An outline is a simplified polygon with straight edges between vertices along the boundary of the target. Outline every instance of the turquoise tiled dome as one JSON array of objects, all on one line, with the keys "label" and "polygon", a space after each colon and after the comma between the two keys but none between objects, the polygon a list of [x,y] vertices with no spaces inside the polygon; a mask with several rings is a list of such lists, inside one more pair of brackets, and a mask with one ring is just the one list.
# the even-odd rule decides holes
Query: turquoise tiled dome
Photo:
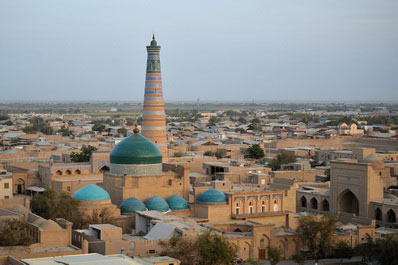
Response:
[{"label": "turquoise tiled dome", "polygon": [[155,196],[154,196],[145,201],[145,204],[149,211],[150,210],[154,210],[162,212],[165,212],[169,210],[169,206],[165,200],[159,197]]},{"label": "turquoise tiled dome", "polygon": [[167,199],[167,202],[171,210],[179,210],[188,209],[188,205],[186,201],[182,197],[177,195],[173,195]]},{"label": "turquoise tiled dome", "polygon": [[145,211],[146,209],[146,207],[144,203],[138,199],[134,197],[131,197],[122,202],[122,203],[120,206],[121,212],[125,214],[131,213],[135,213],[137,211]]},{"label": "turquoise tiled dome", "polygon": [[114,147],[110,154],[110,160],[111,164],[155,164],[162,163],[162,155],[160,151],[156,145],[147,138],[137,133],[136,133],[128,137],[123,140]]},{"label": "turquoise tiled dome", "polygon": [[82,201],[91,201],[106,200],[110,199],[110,197],[107,191],[98,186],[93,184],[89,184],[89,185],[83,187],[74,193],[73,198]]},{"label": "turquoise tiled dome", "polygon": [[226,198],[225,194],[220,191],[216,189],[210,189],[203,192],[199,195],[197,199],[199,202],[208,203],[219,203],[226,202]]}]

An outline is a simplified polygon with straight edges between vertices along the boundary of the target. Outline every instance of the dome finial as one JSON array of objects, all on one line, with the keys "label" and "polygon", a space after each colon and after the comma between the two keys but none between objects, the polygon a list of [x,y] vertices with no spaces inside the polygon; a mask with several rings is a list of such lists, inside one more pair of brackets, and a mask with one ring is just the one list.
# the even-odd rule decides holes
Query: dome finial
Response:
[{"label": "dome finial", "polygon": [[151,39],[155,40],[155,36],[153,32],[153,38]]},{"label": "dome finial", "polygon": [[137,134],[141,131],[138,129],[138,125],[136,124],[134,129],[133,130],[134,134]]}]

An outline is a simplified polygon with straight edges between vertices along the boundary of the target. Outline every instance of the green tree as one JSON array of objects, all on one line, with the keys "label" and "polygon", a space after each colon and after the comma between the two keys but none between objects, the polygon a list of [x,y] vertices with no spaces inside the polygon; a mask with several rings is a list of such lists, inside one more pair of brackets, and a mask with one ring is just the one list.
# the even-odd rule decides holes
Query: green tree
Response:
[{"label": "green tree", "polygon": [[184,156],[184,153],[180,151],[176,152],[175,152],[173,156],[176,157],[180,157]]},{"label": "green tree", "polygon": [[337,227],[338,221],[337,217],[333,216],[325,216],[318,220],[315,216],[302,216],[299,220],[299,226],[298,224],[297,232],[301,239],[303,243],[314,256],[316,258],[322,258],[327,256],[332,244],[332,237],[333,233]]},{"label": "green tree", "polygon": [[232,265],[236,257],[236,250],[233,245],[226,240],[224,236],[209,232],[204,232],[198,237],[197,241],[197,245],[199,257],[199,265]]},{"label": "green tree", "polygon": [[374,242],[372,238],[368,238],[367,242],[357,245],[354,249],[355,255],[361,256],[364,257],[365,261],[371,261],[377,257],[378,253],[380,253],[379,246]]},{"label": "green tree", "polygon": [[9,115],[0,115],[0,121],[6,120],[10,119]]},{"label": "green tree", "polygon": [[218,121],[219,123],[219,119],[217,117],[214,116],[210,117],[210,118],[208,122],[208,125],[211,126],[215,126]]},{"label": "green tree", "polygon": [[296,253],[292,256],[292,260],[299,265],[304,265],[305,259],[304,255],[299,252],[297,253]]},{"label": "green tree", "polygon": [[39,132],[41,132],[47,135],[48,135],[52,133],[52,129],[48,124],[48,123],[43,120],[43,119],[39,117],[35,117],[30,120],[31,125],[27,126],[24,128],[23,129],[24,132],[28,134],[33,134]]},{"label": "green tree", "polygon": [[267,249],[268,258],[271,264],[271,265],[275,265],[280,262],[281,258],[281,254],[282,254],[280,249],[276,247],[270,246]]},{"label": "green tree", "polygon": [[92,129],[93,131],[97,131],[100,132],[105,131],[106,127],[103,123],[102,121],[96,120],[92,122],[94,123],[94,125]]},{"label": "green tree", "polygon": [[71,135],[71,134],[68,128],[63,128],[60,130],[58,131],[63,135],[61,136],[66,136],[64,137],[69,136]]},{"label": "green tree", "polygon": [[226,156],[226,152],[223,150],[218,150],[214,152],[214,154],[218,160],[219,159],[224,158]]},{"label": "green tree", "polygon": [[379,254],[377,258],[380,264],[383,265],[397,265],[398,263],[398,254],[397,256],[398,250],[398,236],[390,236],[380,243],[380,250]]},{"label": "green tree", "polygon": [[76,163],[79,162],[89,162],[92,152],[96,151],[98,149],[95,147],[90,145],[88,146],[84,146],[81,148],[81,152],[77,153],[78,152],[73,152],[70,154],[71,158],[71,161]]},{"label": "green tree", "polygon": [[5,221],[5,225],[0,229],[0,246],[15,246],[22,245],[27,246],[33,243],[33,239],[32,238],[29,234],[28,232],[29,224],[23,221],[16,219],[12,218],[14,219],[9,219]]},{"label": "green tree", "polygon": [[276,159],[271,160],[268,164],[268,167],[272,168],[272,170],[277,170],[279,169],[281,165],[291,163],[296,162],[296,156],[293,154],[287,152],[283,152],[279,154],[278,154],[276,158]]},{"label": "green tree", "polygon": [[254,144],[248,148],[247,151],[250,158],[259,159],[264,157],[265,155],[264,151],[260,146],[259,144]]},{"label": "green tree", "polygon": [[236,257],[236,250],[232,244],[230,243],[221,235],[220,235],[207,231],[193,239],[177,237],[172,238],[167,242],[160,243],[164,250],[162,254],[181,260],[181,265],[233,265]]},{"label": "green tree", "polygon": [[334,249],[334,257],[336,258],[340,258],[340,264],[342,264],[342,259],[349,259],[353,256],[354,252],[352,248],[344,241],[340,240],[336,245]]},{"label": "green tree", "polygon": [[46,219],[50,219],[54,220],[57,218],[63,218],[72,221],[74,216],[74,212],[77,212],[78,207],[80,202],[69,195],[65,193],[57,194],[55,190],[47,189],[41,194],[37,194],[32,197],[31,202],[31,208],[32,212]]},{"label": "green tree", "polygon": [[240,123],[245,124],[247,123],[246,119],[241,116],[240,116],[238,120]]},{"label": "green tree", "polygon": [[117,131],[118,133],[124,137],[128,136],[127,135],[127,129],[123,127],[121,129],[120,127]]},{"label": "green tree", "polygon": [[215,156],[215,153],[213,151],[207,150],[209,151],[206,151],[202,154],[205,156]]}]

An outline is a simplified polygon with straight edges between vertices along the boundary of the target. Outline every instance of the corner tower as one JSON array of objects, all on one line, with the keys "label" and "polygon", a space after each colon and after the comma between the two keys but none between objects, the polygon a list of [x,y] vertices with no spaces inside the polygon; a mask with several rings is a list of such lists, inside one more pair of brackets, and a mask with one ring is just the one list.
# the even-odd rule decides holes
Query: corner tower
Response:
[{"label": "corner tower", "polygon": [[143,113],[142,134],[156,144],[162,154],[162,162],[168,162],[166,120],[163,97],[162,82],[160,64],[160,46],[158,46],[154,36],[149,46],[147,46],[147,51],[148,55],[146,73],[145,92]]}]

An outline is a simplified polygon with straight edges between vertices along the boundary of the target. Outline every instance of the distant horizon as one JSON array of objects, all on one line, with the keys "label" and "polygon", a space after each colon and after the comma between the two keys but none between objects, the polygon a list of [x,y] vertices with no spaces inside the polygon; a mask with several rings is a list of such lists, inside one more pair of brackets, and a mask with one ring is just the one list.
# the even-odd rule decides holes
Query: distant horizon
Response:
[{"label": "distant horizon", "polygon": [[106,0],[33,1],[0,1],[0,100],[13,101],[33,100],[38,101],[78,100],[141,101],[144,97],[146,50],[154,32],[161,49],[160,55],[165,102],[194,101],[199,97],[201,101],[234,102],[267,101],[322,102],[398,102],[398,0],[379,0],[325,1],[307,0],[298,2],[293,0],[254,0],[249,2],[237,0],[203,1],[124,1],[110,2]]}]

